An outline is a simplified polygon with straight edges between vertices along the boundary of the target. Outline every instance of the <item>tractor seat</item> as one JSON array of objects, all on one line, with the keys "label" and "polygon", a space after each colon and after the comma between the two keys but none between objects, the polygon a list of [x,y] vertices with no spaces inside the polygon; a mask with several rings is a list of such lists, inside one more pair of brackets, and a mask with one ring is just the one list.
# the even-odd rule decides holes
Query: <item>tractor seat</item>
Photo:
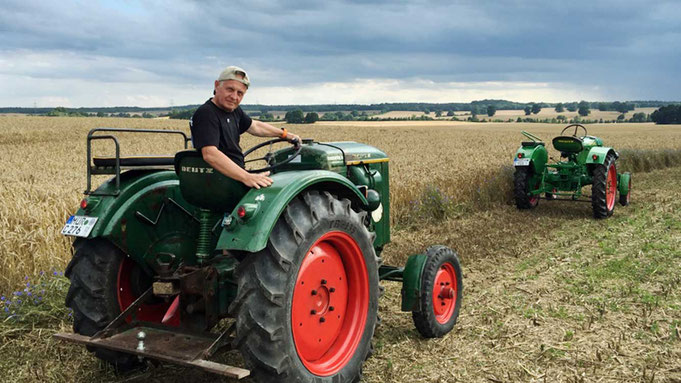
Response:
[{"label": "tractor seat", "polygon": [[[142,156],[120,157],[120,166],[123,167],[148,166],[174,166],[174,156],[161,156],[146,155]],[[116,157],[94,157],[93,160],[94,165],[98,167],[116,167]]]},{"label": "tractor seat", "polygon": [[200,152],[191,149],[178,152],[174,159],[175,171],[179,180],[180,191],[187,202],[198,207],[216,212],[231,212],[242,198],[250,189],[240,182],[221,174],[204,161]]},{"label": "tractor seat", "polygon": [[583,143],[582,139],[574,136],[559,136],[554,138],[552,142],[555,149],[563,153],[580,153],[583,149]]},{"label": "tractor seat", "polygon": [[521,143],[523,147],[532,147],[541,146],[545,146],[545,143],[540,141],[524,141]]}]

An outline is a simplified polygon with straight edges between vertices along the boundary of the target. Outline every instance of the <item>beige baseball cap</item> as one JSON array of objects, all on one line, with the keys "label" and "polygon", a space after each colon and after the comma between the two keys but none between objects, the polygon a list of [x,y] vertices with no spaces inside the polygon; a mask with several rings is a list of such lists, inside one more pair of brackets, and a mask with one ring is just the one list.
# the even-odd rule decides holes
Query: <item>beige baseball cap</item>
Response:
[{"label": "beige baseball cap", "polygon": [[249,78],[246,72],[242,69],[236,66],[229,66],[223,70],[220,74],[217,80],[218,81],[234,80],[239,82],[243,84],[248,88],[250,84]]}]

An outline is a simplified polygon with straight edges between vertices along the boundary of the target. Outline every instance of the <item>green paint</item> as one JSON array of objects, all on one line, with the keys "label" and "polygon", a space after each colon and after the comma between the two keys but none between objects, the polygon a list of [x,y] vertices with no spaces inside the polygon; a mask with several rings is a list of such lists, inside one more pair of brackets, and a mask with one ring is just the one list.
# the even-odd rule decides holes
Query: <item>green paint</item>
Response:
[{"label": "green paint", "polygon": [[421,278],[427,258],[427,256],[423,254],[417,254],[409,256],[403,272],[403,281],[402,296],[401,311],[421,311],[419,295],[421,291]]}]

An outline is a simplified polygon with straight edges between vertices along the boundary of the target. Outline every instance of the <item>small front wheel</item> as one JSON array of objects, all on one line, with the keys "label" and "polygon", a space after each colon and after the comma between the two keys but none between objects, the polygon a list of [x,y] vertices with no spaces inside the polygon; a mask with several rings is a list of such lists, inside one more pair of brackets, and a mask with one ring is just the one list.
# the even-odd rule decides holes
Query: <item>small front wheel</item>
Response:
[{"label": "small front wheel", "polygon": [[427,257],[421,277],[421,291],[419,297],[421,310],[412,312],[412,317],[416,328],[422,336],[429,338],[442,337],[452,330],[458,318],[463,291],[461,267],[457,254],[449,248],[444,246],[432,246],[425,251]]}]

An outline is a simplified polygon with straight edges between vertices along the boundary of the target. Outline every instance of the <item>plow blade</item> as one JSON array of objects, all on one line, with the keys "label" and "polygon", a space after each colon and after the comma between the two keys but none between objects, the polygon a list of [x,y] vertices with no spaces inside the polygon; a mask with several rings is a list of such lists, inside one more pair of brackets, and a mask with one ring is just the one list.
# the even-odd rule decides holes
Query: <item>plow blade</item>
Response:
[{"label": "plow blade", "polygon": [[[55,338],[85,345],[117,351],[181,365],[200,368],[209,372],[237,379],[242,379],[250,374],[249,370],[223,364],[204,359],[212,354],[222,341],[219,334],[190,334],[144,326],[142,327],[134,327],[104,338],[92,337],[71,333],[59,333],[54,335]],[[141,346],[137,335],[142,331],[146,334]]]}]

